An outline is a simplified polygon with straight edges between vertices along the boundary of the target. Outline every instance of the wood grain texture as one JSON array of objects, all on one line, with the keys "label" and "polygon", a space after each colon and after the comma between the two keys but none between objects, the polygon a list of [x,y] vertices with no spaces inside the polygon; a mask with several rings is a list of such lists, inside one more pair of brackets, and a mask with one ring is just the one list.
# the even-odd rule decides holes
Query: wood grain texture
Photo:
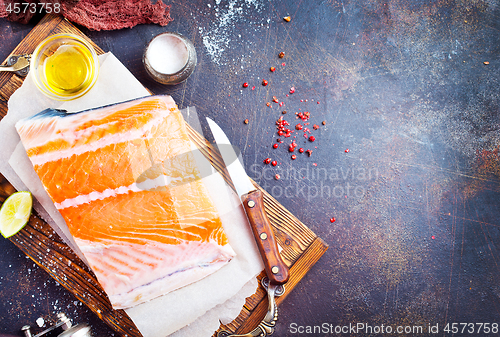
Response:
[{"label": "wood grain texture", "polygon": [[[53,278],[72,293],[110,327],[123,335],[134,337],[141,337],[140,333],[126,313],[122,310],[113,310],[107,297],[93,273],[63,241],[49,225],[34,214],[25,228],[9,240],[41,267]],[[290,279],[286,285],[286,293],[277,300],[279,304],[327,249],[327,245],[271,196],[254,183],[264,196],[264,207],[271,223],[277,241],[283,249],[281,253],[286,264],[290,267]],[[68,32],[86,37],[75,27],[60,16],[47,15],[14,50],[10,55],[32,53],[38,43],[49,35],[64,32]],[[265,290],[260,287],[255,294],[248,299],[239,316],[231,323],[220,328],[233,332],[253,329],[262,319],[267,309],[267,300]],[[223,175],[225,180],[232,185],[225,169],[221,158],[216,149],[188,125],[188,130],[190,137],[200,150]],[[22,83],[24,79],[12,74],[2,73],[0,77],[0,114],[3,119],[7,111],[7,102],[10,96]],[[4,199],[15,191],[10,183],[0,174],[0,202]],[[89,40],[100,55],[105,52]]]},{"label": "wood grain texture", "polygon": [[[218,331],[224,330],[233,333],[242,334],[253,330],[266,314],[268,306],[267,295],[266,291],[260,286],[256,293],[247,299],[244,307],[239,316],[234,321],[227,325],[222,325]],[[281,296],[276,298],[276,302],[279,306],[311,268],[321,257],[325,253],[328,248],[326,244],[321,238],[317,237],[306,250],[302,252],[301,256],[290,269],[290,278],[285,287],[285,293]],[[266,275],[263,271],[258,278],[259,282]],[[215,333],[213,337],[217,335]]]}]

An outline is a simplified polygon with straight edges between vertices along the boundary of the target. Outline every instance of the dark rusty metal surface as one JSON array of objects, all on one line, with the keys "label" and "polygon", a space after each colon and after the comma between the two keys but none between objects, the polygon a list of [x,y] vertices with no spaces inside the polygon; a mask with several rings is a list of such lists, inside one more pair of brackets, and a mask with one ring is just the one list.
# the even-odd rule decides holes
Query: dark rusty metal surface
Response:
[{"label": "dark rusty metal surface", "polygon": [[[500,173],[498,148],[500,144],[500,4],[499,0],[465,1],[461,0],[419,1],[400,0],[338,1],[188,1],[171,1],[173,22],[168,27],[144,26],[113,32],[84,32],[106,51],[112,51],[152,92],[171,94],[181,107],[195,106],[200,116],[209,116],[221,125],[233,143],[242,149],[248,174],[331,246],[328,251],[281,306],[275,336],[294,336],[297,328],[324,324],[339,327],[364,323],[374,327],[421,326],[424,332],[438,323],[441,336],[447,323],[500,323],[500,240]],[[0,333],[19,334],[21,326],[43,316],[47,320],[61,310],[91,323],[97,336],[113,336],[101,322],[25,257],[8,240],[0,240]],[[177,31],[192,40],[198,50],[198,64],[192,76],[184,83],[169,88],[149,81],[141,63],[143,48],[155,34],[165,31]],[[277,137],[275,123],[284,109],[289,112],[283,117],[295,126],[294,112],[309,111],[311,124],[321,125],[312,144],[297,134],[298,145],[313,149],[312,157],[302,154],[293,162],[284,142],[276,151],[271,147]],[[0,19],[0,59],[4,59],[28,32],[30,27],[12,24]],[[279,161],[277,167],[261,164],[267,156]],[[274,95],[285,103],[281,108],[271,100]],[[313,336],[335,335],[321,331]],[[277,58],[280,51],[285,51],[285,59]],[[260,84],[263,78],[270,82],[265,87]],[[297,92],[286,97],[292,86]],[[285,15],[291,15],[290,23],[283,20]]]}]

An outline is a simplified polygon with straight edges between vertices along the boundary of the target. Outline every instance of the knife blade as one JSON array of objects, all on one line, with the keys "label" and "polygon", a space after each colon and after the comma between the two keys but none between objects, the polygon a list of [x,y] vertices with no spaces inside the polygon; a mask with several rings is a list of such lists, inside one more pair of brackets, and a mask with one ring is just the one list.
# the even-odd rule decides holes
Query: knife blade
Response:
[{"label": "knife blade", "polygon": [[271,283],[278,284],[283,284],[287,282],[289,277],[289,271],[288,267],[283,261],[279,252],[271,224],[265,212],[264,205],[263,195],[261,191],[256,189],[248,177],[242,164],[229,140],[223,130],[211,119],[207,117],[207,120],[231,179],[238,195],[242,203],[248,220],[251,227],[259,250],[262,257],[267,275]]}]

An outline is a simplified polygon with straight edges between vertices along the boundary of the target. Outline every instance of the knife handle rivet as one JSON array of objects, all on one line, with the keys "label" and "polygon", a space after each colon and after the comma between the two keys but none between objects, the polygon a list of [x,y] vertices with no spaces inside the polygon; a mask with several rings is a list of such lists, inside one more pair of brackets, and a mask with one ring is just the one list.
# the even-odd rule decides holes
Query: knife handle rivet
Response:
[{"label": "knife handle rivet", "polygon": [[279,271],[279,267],[275,266],[274,265],[271,269],[271,270],[273,274],[277,274]]},{"label": "knife handle rivet", "polygon": [[248,201],[247,205],[249,206],[247,207],[253,208],[255,206],[255,202],[253,200],[249,200],[251,201]]},{"label": "knife handle rivet", "polygon": [[264,232],[260,234],[260,238],[263,240],[266,240],[268,236],[267,237],[267,233]]}]

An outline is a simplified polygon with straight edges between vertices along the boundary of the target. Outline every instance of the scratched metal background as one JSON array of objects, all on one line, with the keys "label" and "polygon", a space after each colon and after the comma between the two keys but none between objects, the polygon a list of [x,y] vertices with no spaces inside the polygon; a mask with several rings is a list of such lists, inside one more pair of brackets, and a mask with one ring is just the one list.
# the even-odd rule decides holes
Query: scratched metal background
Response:
[{"label": "scratched metal background", "polygon": [[[292,336],[291,324],[303,325],[365,323],[376,326],[440,325],[440,336],[446,323],[500,323],[500,210],[500,168],[499,164],[500,128],[500,1],[496,0],[280,1],[251,0],[171,1],[173,22],[168,27],[144,26],[113,32],[86,32],[102,49],[111,51],[153,92],[171,94],[181,107],[195,106],[200,117],[210,116],[223,127],[234,144],[242,149],[249,174],[330,245],[329,250],[281,306],[275,336]],[[43,316],[47,321],[62,309],[80,321],[91,322],[96,336],[114,336],[109,330],[6,240],[0,240],[0,333],[20,334],[18,328]],[[186,83],[173,87],[158,86],[148,79],[141,65],[142,50],[151,37],[163,31],[178,31],[193,40],[198,52],[198,67]],[[317,140],[309,144],[299,133],[297,143],[314,151],[310,158],[303,154],[293,161],[283,145],[277,150],[270,148],[276,138],[275,122],[286,108],[285,119],[295,123],[294,112],[310,111],[312,123],[320,124],[320,130],[312,131]],[[2,60],[31,28],[0,20]],[[280,162],[274,169],[261,163],[268,156]],[[271,102],[274,95],[286,104],[282,108]],[[294,95],[284,96],[292,86],[296,88]],[[281,50],[287,54],[283,60],[276,57]],[[265,88],[259,84],[263,78],[270,82]],[[241,83],[248,82],[250,87],[242,90]],[[291,23],[281,19],[290,14]],[[280,181],[273,178],[275,173],[281,174]],[[270,74],[269,66],[278,68]]]}]

